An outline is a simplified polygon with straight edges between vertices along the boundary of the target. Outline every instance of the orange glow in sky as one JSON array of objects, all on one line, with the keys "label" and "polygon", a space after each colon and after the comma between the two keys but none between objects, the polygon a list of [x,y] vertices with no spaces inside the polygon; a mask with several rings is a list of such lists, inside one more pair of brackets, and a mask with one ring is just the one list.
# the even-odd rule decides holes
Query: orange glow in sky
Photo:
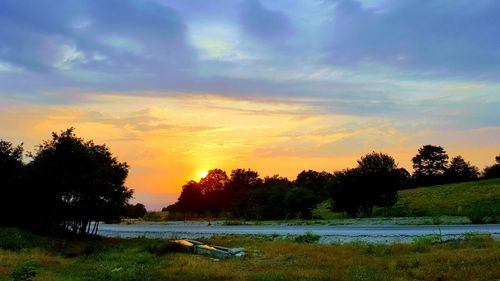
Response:
[{"label": "orange glow in sky", "polygon": [[0,127],[3,136],[14,136],[6,139],[17,143],[24,142],[28,151],[43,140],[50,138],[50,133],[74,126],[78,136],[107,144],[118,159],[130,163],[130,171],[127,186],[135,190],[135,201],[144,203],[151,209],[160,209],[176,200],[183,184],[190,179],[199,180],[209,169],[220,168],[228,173],[237,168],[250,168],[259,172],[262,177],[277,174],[294,179],[299,172],[305,169],[332,171],[354,166],[359,157],[374,150],[390,154],[404,167],[411,171],[411,158],[422,144],[442,145],[450,156],[460,155],[481,169],[493,163],[494,156],[498,154],[498,146],[495,140],[500,138],[500,129],[496,127],[464,130],[421,130],[409,131],[399,124],[404,121],[378,117],[345,115],[321,112],[300,102],[272,102],[255,100],[233,99],[207,94],[184,97],[131,97],[95,94],[82,105],[32,106],[21,103],[0,111],[0,118],[7,118],[13,122],[3,122]]}]

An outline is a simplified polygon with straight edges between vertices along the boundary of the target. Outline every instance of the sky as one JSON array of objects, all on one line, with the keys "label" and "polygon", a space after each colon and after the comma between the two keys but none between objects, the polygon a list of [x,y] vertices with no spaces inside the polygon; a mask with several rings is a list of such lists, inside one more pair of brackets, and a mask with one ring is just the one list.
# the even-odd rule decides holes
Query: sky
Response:
[{"label": "sky", "polygon": [[176,200],[183,184],[190,179],[199,179],[201,170],[221,168],[229,172],[236,168],[252,168],[262,176],[278,174],[293,179],[303,169],[332,171],[355,166],[359,157],[372,151],[383,152],[393,156],[401,166],[411,170],[411,158],[423,144],[442,145],[450,156],[460,155],[481,169],[493,163],[500,149],[500,1],[494,0],[237,0],[233,1],[169,0],[34,0],[30,1],[2,0],[0,4],[0,138],[17,144],[23,142],[26,151],[50,137],[51,132],[75,127],[78,136],[108,145],[114,155],[131,165],[127,186],[135,190],[135,202],[142,202],[150,209],[160,209]]}]

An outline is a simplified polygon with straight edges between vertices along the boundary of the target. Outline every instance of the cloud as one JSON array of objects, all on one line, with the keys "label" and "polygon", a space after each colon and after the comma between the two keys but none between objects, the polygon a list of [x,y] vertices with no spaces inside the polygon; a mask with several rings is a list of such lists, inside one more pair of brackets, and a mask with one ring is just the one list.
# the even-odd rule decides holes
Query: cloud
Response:
[{"label": "cloud", "polygon": [[0,3],[0,33],[2,37],[0,44],[0,59],[7,63],[33,71],[46,73],[60,69],[68,69],[69,65],[91,71],[102,72],[106,71],[133,70],[137,73],[149,73],[153,71],[165,71],[169,73],[180,72],[189,65],[192,58],[191,49],[187,43],[185,26],[175,11],[165,6],[152,1],[115,0],[107,1],[90,0],[86,1],[64,1],[55,5],[52,1],[42,0],[28,4],[7,0]]},{"label": "cloud", "polygon": [[329,61],[334,64],[349,65],[370,62],[394,66],[414,76],[422,76],[427,78],[444,77],[460,77],[473,79],[498,81],[498,73],[500,69],[500,29],[496,28],[500,11],[500,2],[487,0],[481,1],[430,1],[410,0],[406,1],[388,0],[374,6],[366,7],[354,0],[334,1],[336,5],[332,17],[326,51],[329,55]]},{"label": "cloud", "polygon": [[257,0],[245,0],[240,6],[240,18],[242,29],[258,39],[268,43],[273,42],[278,42],[285,39],[292,33],[293,29],[292,24],[286,14],[282,12],[267,9]]}]

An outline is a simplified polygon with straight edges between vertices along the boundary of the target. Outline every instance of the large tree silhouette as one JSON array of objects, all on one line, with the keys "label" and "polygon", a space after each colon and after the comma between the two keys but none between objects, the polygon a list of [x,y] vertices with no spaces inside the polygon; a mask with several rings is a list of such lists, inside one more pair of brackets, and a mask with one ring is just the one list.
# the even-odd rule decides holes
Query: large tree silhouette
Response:
[{"label": "large tree silhouette", "polygon": [[17,220],[22,219],[17,216],[21,213],[15,209],[20,209],[20,199],[24,197],[22,190],[23,162],[22,163],[23,149],[22,145],[15,146],[10,142],[0,140],[0,198],[5,199],[0,201],[0,225],[7,224],[14,224]]},{"label": "large tree silhouette", "polygon": [[391,156],[385,154],[373,152],[362,157],[358,162],[358,167],[334,173],[332,189],[331,193],[334,204],[334,209],[345,212],[354,217],[360,215],[370,216],[374,206],[388,206],[393,205],[396,201],[396,195],[398,190],[404,187],[406,180],[407,174],[404,169],[398,168],[394,160]]},{"label": "large tree silhouette", "polygon": [[35,223],[42,224],[41,227],[49,227],[57,229],[70,229],[74,232],[80,234],[97,233],[98,221],[113,221],[118,219],[120,215],[126,214],[126,208],[133,192],[124,186],[128,173],[128,163],[118,161],[111,153],[106,145],[97,145],[92,140],[87,141],[74,135],[74,129],[70,128],[60,133],[52,133],[52,139],[44,142],[39,146],[34,154],[30,167],[33,177],[31,184],[33,194],[36,199],[33,203],[38,219]]},{"label": "large tree silhouette", "polygon": [[319,172],[311,170],[305,171],[305,170],[298,174],[296,179],[295,184],[301,187],[303,187],[313,192],[318,201],[327,196],[328,192],[328,186],[331,184],[333,175],[327,172]]},{"label": "large tree silhouette", "polygon": [[483,172],[483,177],[487,179],[492,178],[500,178],[500,155],[499,155],[495,157],[495,159],[496,163],[494,165],[486,167]]},{"label": "large tree silhouette", "polygon": [[462,156],[456,156],[450,161],[450,165],[445,173],[447,183],[448,182],[462,182],[474,180],[478,178],[479,172],[478,168],[470,164],[470,162],[465,161]]},{"label": "large tree silhouette", "polygon": [[425,145],[418,150],[418,154],[414,157],[412,159],[414,171],[413,177],[416,185],[432,185],[442,183],[444,183],[444,174],[447,170],[448,158],[449,158],[445,150],[440,146],[429,145]]}]

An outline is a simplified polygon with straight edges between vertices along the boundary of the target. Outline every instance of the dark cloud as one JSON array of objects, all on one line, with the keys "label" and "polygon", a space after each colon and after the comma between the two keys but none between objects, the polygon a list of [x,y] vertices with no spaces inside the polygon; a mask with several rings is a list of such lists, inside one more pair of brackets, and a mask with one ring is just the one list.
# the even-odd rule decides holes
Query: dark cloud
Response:
[{"label": "dark cloud", "polygon": [[262,6],[258,0],[246,0],[240,5],[241,25],[243,30],[255,37],[268,43],[279,42],[287,37],[293,31],[291,23],[287,15],[282,12],[278,11],[269,10]]},{"label": "dark cloud", "polygon": [[64,1],[56,3],[52,1],[45,0],[25,2],[8,0],[0,2],[0,33],[2,37],[0,44],[0,60],[30,71],[41,71],[45,73],[63,68],[78,67],[83,70],[119,73],[165,71],[172,73],[182,72],[189,66],[192,58],[192,51],[186,41],[186,27],[175,11],[163,5],[150,1],[115,0],[107,1],[92,0],[84,1]]},{"label": "dark cloud", "polygon": [[352,0],[336,1],[327,50],[331,64],[350,65],[361,62],[372,62],[395,66],[406,71],[413,76],[440,77],[466,77],[471,79],[498,80],[500,68],[500,32],[498,16],[500,12],[500,1],[467,1],[393,0],[385,1],[383,5],[373,8],[365,8],[359,2]]}]

